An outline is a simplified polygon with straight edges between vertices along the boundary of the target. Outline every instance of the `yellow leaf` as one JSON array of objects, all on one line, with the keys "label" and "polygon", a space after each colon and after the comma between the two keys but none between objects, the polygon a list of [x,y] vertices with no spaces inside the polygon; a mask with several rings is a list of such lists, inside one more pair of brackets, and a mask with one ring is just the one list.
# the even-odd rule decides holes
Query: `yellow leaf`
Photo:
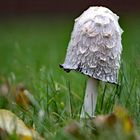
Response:
[{"label": "yellow leaf", "polygon": [[20,138],[20,140],[31,140],[35,139],[40,140],[44,140],[35,130],[31,129],[30,129],[25,125],[23,121],[18,118],[15,114],[7,110],[1,109],[0,110],[0,127],[2,130],[7,132],[8,134],[13,135],[11,134],[16,133]]},{"label": "yellow leaf", "polygon": [[123,108],[119,106],[117,106],[116,108],[115,106],[114,112],[122,125],[122,127],[125,133],[129,134],[130,133],[133,131],[134,127],[132,120],[129,116],[127,111]]},{"label": "yellow leaf", "polygon": [[131,117],[127,117],[124,121],[124,128],[125,132],[129,134],[129,133],[133,131],[133,123],[131,119],[129,118]]},{"label": "yellow leaf", "polygon": [[117,118],[122,120],[126,118],[128,116],[128,112],[123,108],[120,106],[116,106],[114,109],[114,113],[117,117]]},{"label": "yellow leaf", "polygon": [[20,140],[33,140],[32,137],[28,136],[20,136]]}]

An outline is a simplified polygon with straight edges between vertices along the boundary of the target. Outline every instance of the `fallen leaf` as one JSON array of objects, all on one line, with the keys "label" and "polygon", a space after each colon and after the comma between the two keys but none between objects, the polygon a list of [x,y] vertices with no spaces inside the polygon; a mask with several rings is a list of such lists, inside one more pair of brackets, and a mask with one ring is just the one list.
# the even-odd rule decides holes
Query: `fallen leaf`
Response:
[{"label": "fallen leaf", "polygon": [[25,87],[21,82],[16,88],[15,91],[13,89],[13,95],[17,104],[21,105],[26,108],[28,108],[29,104],[31,104],[31,102],[27,95],[25,93],[26,88]]},{"label": "fallen leaf", "polygon": [[107,136],[114,137],[119,138],[117,137],[122,137],[123,140],[130,140],[128,139],[138,140],[138,135],[135,127],[132,120],[129,115],[127,111],[127,110],[120,106],[116,106],[114,109],[113,113],[109,115],[99,115],[94,118],[93,123],[95,127],[96,132],[101,139]]},{"label": "fallen leaf", "polygon": [[14,133],[16,133],[17,136],[19,136],[20,140],[33,140],[35,139],[40,140],[44,140],[34,129],[30,129],[25,125],[23,121],[18,118],[15,114],[7,110],[1,109],[0,110],[0,129],[5,132],[6,132],[11,135]]},{"label": "fallen leaf", "polygon": [[78,123],[74,121],[72,122],[66,127],[65,126],[65,131],[70,134],[74,136],[78,135],[80,130],[80,127]]},{"label": "fallen leaf", "polygon": [[128,114],[128,112],[126,111],[127,110],[119,106],[117,106],[114,108],[114,112],[116,116],[119,120],[122,125],[124,132],[128,134],[132,132],[134,129],[134,125],[132,120]]},{"label": "fallen leaf", "polygon": [[94,124],[97,125],[95,126],[100,128],[103,127],[114,127],[112,126],[116,125],[117,119],[115,115],[116,114],[111,113],[113,114],[107,115],[98,115],[94,120]]}]

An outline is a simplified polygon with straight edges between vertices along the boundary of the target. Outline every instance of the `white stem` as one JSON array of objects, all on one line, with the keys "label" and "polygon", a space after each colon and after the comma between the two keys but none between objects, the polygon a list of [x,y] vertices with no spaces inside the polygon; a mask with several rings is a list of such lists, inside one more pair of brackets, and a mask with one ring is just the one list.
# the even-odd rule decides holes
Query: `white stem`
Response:
[{"label": "white stem", "polygon": [[96,105],[97,98],[98,94],[98,87],[99,81],[93,78],[89,78],[87,82],[86,91],[84,99],[84,102],[81,113],[80,118],[85,118],[89,116],[92,117],[94,117],[94,113]]}]

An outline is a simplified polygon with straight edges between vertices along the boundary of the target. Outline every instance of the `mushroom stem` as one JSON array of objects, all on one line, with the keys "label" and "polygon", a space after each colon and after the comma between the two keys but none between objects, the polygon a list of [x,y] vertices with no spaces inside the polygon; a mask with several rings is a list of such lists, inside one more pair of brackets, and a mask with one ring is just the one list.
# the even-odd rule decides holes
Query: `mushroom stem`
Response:
[{"label": "mushroom stem", "polygon": [[87,82],[86,91],[84,99],[84,102],[81,113],[80,118],[93,117],[94,117],[94,113],[96,105],[97,98],[98,94],[98,89],[99,81],[95,79],[90,77]]}]

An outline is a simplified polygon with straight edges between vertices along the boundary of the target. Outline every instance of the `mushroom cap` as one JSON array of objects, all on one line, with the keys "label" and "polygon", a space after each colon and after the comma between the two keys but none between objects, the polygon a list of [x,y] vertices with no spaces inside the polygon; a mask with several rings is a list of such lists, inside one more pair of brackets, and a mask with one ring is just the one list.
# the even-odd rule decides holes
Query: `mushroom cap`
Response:
[{"label": "mushroom cap", "polygon": [[76,19],[75,22],[74,28],[71,35],[71,39],[68,45],[67,53],[65,59],[64,64],[60,65],[64,70],[68,72],[71,70],[75,70],[80,72],[84,74],[99,80],[112,83],[117,83],[118,79],[118,75],[120,66],[120,58],[122,50],[121,38],[122,30],[118,23],[118,21],[119,17],[110,10],[107,8],[94,6],[96,7],[91,7],[84,12],[83,13],[83,14]]}]

